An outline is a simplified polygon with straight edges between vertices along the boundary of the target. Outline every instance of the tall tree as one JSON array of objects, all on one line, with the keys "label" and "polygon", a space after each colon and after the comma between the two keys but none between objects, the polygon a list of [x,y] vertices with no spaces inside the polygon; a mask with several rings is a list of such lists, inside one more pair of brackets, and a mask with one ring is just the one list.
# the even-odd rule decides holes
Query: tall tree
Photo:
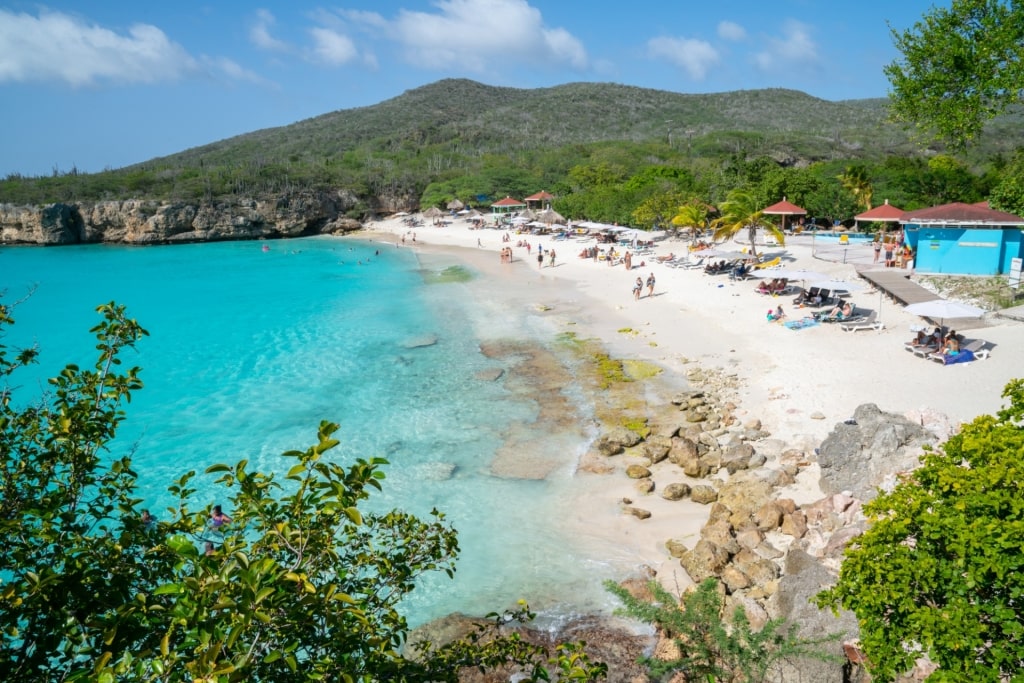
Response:
[{"label": "tall tree", "polygon": [[911,123],[926,134],[945,141],[956,149],[963,148],[978,137],[987,121],[1020,101],[1024,83],[1024,5],[1016,0],[953,0],[951,7],[933,7],[912,29],[901,32],[892,29],[893,40],[902,57],[883,68],[892,85],[891,100],[893,113],[897,119]]},{"label": "tall tree", "polygon": [[866,212],[872,208],[873,188],[867,169],[864,165],[857,164],[846,167],[843,173],[837,176],[844,188],[852,194],[858,203]]},{"label": "tall tree", "polygon": [[679,207],[670,222],[678,228],[688,229],[695,232],[705,229],[708,223],[709,215],[709,208],[707,204],[697,199],[692,199]]},{"label": "tall tree", "polygon": [[752,193],[737,189],[728,193],[726,201],[722,202],[719,207],[720,215],[713,223],[715,240],[721,240],[730,239],[743,230],[747,230],[752,255],[756,256],[756,236],[758,228],[763,228],[777,239],[780,245],[785,242],[785,235],[779,227],[765,220],[760,208],[761,202],[755,198]]},{"label": "tall tree", "polygon": [[940,666],[935,681],[991,681],[1018,680],[1024,663],[1024,612],[1021,608],[1024,580],[1024,506],[1020,493],[1024,483],[1024,379],[1010,381],[1002,394],[1010,403],[995,416],[981,415],[935,452],[926,453],[921,467],[891,490],[864,506],[871,526],[847,549],[836,586],[818,595],[819,606],[844,607],[855,612],[860,625],[861,643],[874,681],[891,681],[911,668],[922,654]]}]

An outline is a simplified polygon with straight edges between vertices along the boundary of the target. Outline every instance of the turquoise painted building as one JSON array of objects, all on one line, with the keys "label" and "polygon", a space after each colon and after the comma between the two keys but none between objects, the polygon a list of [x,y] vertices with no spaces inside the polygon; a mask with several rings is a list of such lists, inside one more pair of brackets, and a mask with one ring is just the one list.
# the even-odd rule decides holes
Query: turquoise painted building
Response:
[{"label": "turquoise painted building", "polygon": [[979,204],[952,203],[904,213],[899,220],[903,228],[905,242],[914,251],[914,267],[917,272],[968,275],[981,275],[990,276],[1009,273],[1012,258],[1024,257],[1024,218],[988,208],[987,203]]}]

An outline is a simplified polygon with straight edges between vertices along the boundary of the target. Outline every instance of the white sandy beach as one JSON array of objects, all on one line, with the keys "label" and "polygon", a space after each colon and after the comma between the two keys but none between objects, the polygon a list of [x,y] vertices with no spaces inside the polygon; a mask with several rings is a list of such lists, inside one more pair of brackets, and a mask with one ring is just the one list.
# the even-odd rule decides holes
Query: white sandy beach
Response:
[{"label": "white sandy beach", "polygon": [[[837,279],[861,282],[865,288],[852,294],[851,299],[861,309],[877,310],[886,327],[880,331],[845,332],[832,323],[796,330],[766,321],[765,312],[781,302],[791,320],[809,313],[792,305],[792,295],[774,298],[754,292],[758,279],[734,283],[725,276],[709,276],[698,270],[673,269],[653,261],[651,256],[635,257],[633,270],[576,257],[585,245],[575,240],[555,241],[552,236],[511,235],[515,263],[501,265],[502,231],[491,229],[472,230],[467,222],[457,219],[442,228],[426,224],[412,229],[397,218],[373,223],[359,237],[395,241],[412,230],[417,242],[407,238],[404,247],[425,250],[458,248],[459,257],[502,279],[502,284],[521,293],[536,290],[537,304],[547,304],[541,283],[560,285],[580,294],[579,307],[570,312],[586,332],[601,339],[615,356],[651,360],[672,372],[685,372],[690,362],[736,374],[740,381],[739,402],[742,419],[758,418],[773,437],[812,451],[837,423],[850,417],[859,404],[872,403],[887,411],[929,416],[929,422],[942,422],[938,412],[955,425],[1001,408],[1001,391],[1008,380],[1024,372],[1024,324],[987,315],[986,326],[966,332],[995,344],[989,359],[947,366],[913,356],[903,346],[912,336],[910,327],[928,323],[885,299],[865,281],[858,280],[853,265],[814,258],[808,245],[766,248],[771,253],[784,251],[784,267],[819,271]],[[664,540],[697,534],[704,518],[698,513],[681,520],[678,506],[672,514],[662,505],[679,506],[652,495],[641,503],[654,514],[644,522],[622,515],[607,501],[615,496],[636,496],[629,481],[616,476],[608,484],[608,499],[580,513],[628,555],[661,571],[679,570],[677,562],[665,563]],[[820,498],[813,467],[792,494],[799,504]],[[652,272],[656,278],[655,296],[634,300],[631,290],[637,275],[645,279]],[[537,268],[536,245],[557,251],[556,267]],[[656,254],[686,253],[685,242],[668,240],[656,244]],[[534,246],[531,257],[515,244],[526,239]]]}]

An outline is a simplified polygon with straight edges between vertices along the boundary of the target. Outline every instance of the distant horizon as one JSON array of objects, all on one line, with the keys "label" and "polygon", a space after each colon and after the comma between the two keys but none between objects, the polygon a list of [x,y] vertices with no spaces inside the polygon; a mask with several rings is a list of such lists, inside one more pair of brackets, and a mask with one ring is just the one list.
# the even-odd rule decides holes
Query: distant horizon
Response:
[{"label": "distant horizon", "polygon": [[465,78],[496,87],[535,89],[575,83],[610,83],[687,95],[770,89],[794,90],[830,102],[887,98],[889,87],[882,68],[899,57],[889,32],[910,29],[933,5],[932,0],[908,0],[898,3],[867,0],[855,6],[787,0],[769,4],[746,0],[719,5],[669,6],[650,0],[605,6],[562,0],[347,0],[342,8],[269,0],[257,7],[235,0],[210,5],[187,0],[170,6],[111,0],[83,10],[76,0],[54,0],[42,8],[32,0],[0,0],[0,94],[6,106],[0,110],[0,178],[12,173],[38,177],[75,169],[88,173],[129,166],[251,132],[283,126],[334,112],[371,106],[443,79]]}]

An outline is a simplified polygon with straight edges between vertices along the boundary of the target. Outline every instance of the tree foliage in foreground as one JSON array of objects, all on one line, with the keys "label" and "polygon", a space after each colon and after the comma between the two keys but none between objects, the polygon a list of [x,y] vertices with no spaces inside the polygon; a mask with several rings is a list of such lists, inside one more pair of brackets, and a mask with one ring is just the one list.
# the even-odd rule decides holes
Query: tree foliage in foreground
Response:
[{"label": "tree foliage in foreground", "polygon": [[[210,527],[210,508],[192,508],[191,471],[169,488],[176,501],[167,521],[149,524],[142,520],[130,458],[111,456],[110,447],[132,392],[141,388],[138,367],[119,373],[120,355],[147,333],[113,303],[99,307],[104,320],[94,328],[100,356],[93,370],[67,365],[40,400],[26,403],[15,392],[12,374],[35,360],[35,349],[10,352],[0,344],[0,631],[0,679],[6,682],[65,681],[347,681],[456,681],[460,669],[514,665],[526,680],[553,680],[544,665],[553,664],[563,680],[599,680],[606,667],[589,661],[580,644],[562,645],[553,656],[501,627],[531,618],[527,607],[492,616],[466,637],[441,646],[423,642],[403,653],[409,628],[398,606],[426,571],[453,573],[458,549],[456,533],[437,510],[426,521],[397,510],[381,514],[364,514],[359,507],[381,484],[383,459],[358,460],[347,469],[325,457],[337,444],[334,424],[322,423],[314,446],[282,455],[291,465],[283,478],[253,470],[245,460],[208,469],[219,477],[231,522],[218,528]],[[7,308],[0,305],[0,338],[13,321]]]},{"label": "tree foliage in foreground", "polygon": [[653,597],[651,602],[637,597],[615,582],[606,582],[604,586],[624,603],[621,613],[657,627],[675,646],[678,656],[673,659],[646,658],[642,661],[652,674],[666,680],[671,676],[682,675],[682,681],[737,683],[756,683],[777,678],[779,664],[799,658],[808,657],[824,660],[831,658],[820,650],[821,644],[836,639],[832,636],[814,640],[801,639],[796,633],[797,625],[786,626],[783,620],[770,620],[758,631],[752,627],[742,607],[737,607],[728,623],[723,619],[724,603],[716,578],[708,578],[680,600],[654,580],[648,584]]},{"label": "tree foliage in foreground", "polygon": [[861,644],[874,680],[889,682],[912,667],[923,654],[940,667],[928,680],[945,681],[990,681],[1017,680],[1024,667],[1024,496],[1024,380],[1017,379],[1008,383],[1002,395],[1010,404],[996,415],[981,415],[936,451],[925,454],[922,466],[890,492],[864,506],[872,526],[847,549],[838,584],[818,596],[819,605],[852,609],[860,622]]},{"label": "tree foliage in foreground", "polygon": [[951,7],[933,7],[912,29],[900,33],[892,31],[894,43],[903,56],[883,69],[892,84],[891,102],[896,118],[910,123],[959,149],[978,139],[986,122],[1020,101],[1024,83],[1024,4],[1016,0],[953,0]]}]

